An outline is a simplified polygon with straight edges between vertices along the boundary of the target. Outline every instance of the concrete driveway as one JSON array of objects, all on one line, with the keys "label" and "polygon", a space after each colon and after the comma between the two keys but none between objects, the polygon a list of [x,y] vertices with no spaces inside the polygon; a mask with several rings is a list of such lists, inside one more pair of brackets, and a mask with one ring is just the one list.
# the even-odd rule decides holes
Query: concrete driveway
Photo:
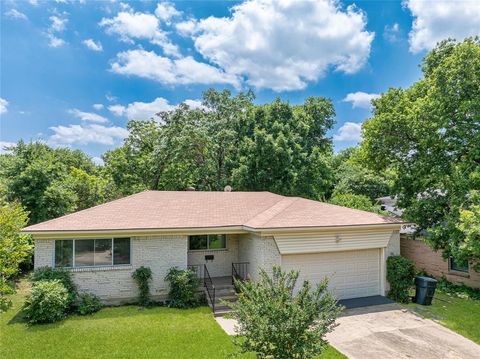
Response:
[{"label": "concrete driveway", "polygon": [[405,309],[397,304],[387,304],[346,310],[337,321],[338,325],[333,332],[328,334],[327,338],[332,345],[351,359],[366,359],[411,358],[430,359],[457,358],[461,359],[480,358],[480,346],[458,334],[430,320],[421,317],[416,314]]}]

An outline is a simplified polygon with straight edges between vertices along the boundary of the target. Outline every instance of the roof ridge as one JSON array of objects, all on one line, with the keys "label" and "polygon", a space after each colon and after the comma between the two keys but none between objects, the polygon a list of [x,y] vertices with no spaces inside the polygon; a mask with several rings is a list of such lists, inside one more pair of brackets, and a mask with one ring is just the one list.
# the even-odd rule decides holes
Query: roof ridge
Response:
[{"label": "roof ridge", "polygon": [[27,230],[37,225],[38,224],[45,224],[69,217],[76,214],[81,213],[89,212],[89,211],[112,203],[121,201],[147,192],[152,192],[154,191],[148,189],[143,191],[139,192],[123,197],[110,201],[91,207],[78,211],[66,214],[62,216],[45,221],[34,224],[28,226],[23,228],[22,230]]},{"label": "roof ridge", "polygon": [[[262,225],[266,223],[279,215],[283,212],[299,199],[299,197],[294,197],[282,196],[283,198],[279,201],[265,210],[251,218],[243,225],[247,226],[251,226],[248,224],[257,220],[261,220],[261,223],[257,224],[257,227]],[[284,206],[281,206],[283,202]],[[274,208],[278,206],[280,208]],[[256,227],[253,224],[252,227]]]}]

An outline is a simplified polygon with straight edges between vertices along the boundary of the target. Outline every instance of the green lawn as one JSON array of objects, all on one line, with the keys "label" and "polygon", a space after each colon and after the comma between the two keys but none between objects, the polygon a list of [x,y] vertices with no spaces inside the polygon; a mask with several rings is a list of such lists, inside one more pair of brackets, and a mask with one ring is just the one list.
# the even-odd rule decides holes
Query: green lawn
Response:
[{"label": "green lawn", "polygon": [[[144,309],[134,306],[127,306],[104,309],[92,316],[83,317],[72,316],[62,322],[46,325],[28,326],[22,320],[20,309],[27,287],[26,282],[21,282],[18,292],[13,298],[14,306],[6,313],[0,315],[0,358],[10,359],[31,358],[225,358],[236,350],[229,336],[225,334],[215,321],[209,308],[205,307],[188,310],[181,310],[159,307]],[[321,359],[346,358],[330,346]],[[253,355],[246,355],[241,358],[253,358]]]},{"label": "green lawn", "polygon": [[437,291],[431,306],[424,306],[413,303],[406,305],[409,309],[411,309],[425,317],[432,319],[440,323],[458,333],[480,344],[480,300],[475,300],[467,298],[461,298],[454,295],[448,295],[442,292]]}]

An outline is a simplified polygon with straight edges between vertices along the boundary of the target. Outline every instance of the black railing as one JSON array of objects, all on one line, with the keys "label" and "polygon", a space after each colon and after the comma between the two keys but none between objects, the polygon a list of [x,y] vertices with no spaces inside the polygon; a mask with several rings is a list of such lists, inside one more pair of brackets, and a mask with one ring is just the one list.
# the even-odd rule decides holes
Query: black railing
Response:
[{"label": "black railing", "polygon": [[201,270],[202,266],[200,265],[188,265],[187,268],[195,273],[197,273],[196,274],[198,278],[202,278],[202,275]]},{"label": "black railing", "polygon": [[215,287],[213,283],[212,279],[209,273],[206,265],[204,265],[204,277],[203,275],[204,282],[204,286],[206,289],[206,291],[212,305],[212,309],[215,314],[215,299],[216,301],[215,294]]},{"label": "black railing", "polygon": [[235,280],[240,281],[246,281],[248,278],[248,266],[249,262],[240,262],[236,263],[232,263],[232,284],[235,284]]}]

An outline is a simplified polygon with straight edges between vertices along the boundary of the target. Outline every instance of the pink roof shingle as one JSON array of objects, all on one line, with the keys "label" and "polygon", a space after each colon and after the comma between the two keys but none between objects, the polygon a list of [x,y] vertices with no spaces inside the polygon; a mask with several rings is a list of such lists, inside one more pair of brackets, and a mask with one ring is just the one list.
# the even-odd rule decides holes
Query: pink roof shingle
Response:
[{"label": "pink roof shingle", "polygon": [[381,216],[373,213],[351,209],[296,197],[286,197],[268,192],[246,192],[146,191],[61,217],[24,228],[26,232],[120,230],[201,228],[243,226],[256,229],[302,227],[318,227],[402,223],[397,219]]}]

